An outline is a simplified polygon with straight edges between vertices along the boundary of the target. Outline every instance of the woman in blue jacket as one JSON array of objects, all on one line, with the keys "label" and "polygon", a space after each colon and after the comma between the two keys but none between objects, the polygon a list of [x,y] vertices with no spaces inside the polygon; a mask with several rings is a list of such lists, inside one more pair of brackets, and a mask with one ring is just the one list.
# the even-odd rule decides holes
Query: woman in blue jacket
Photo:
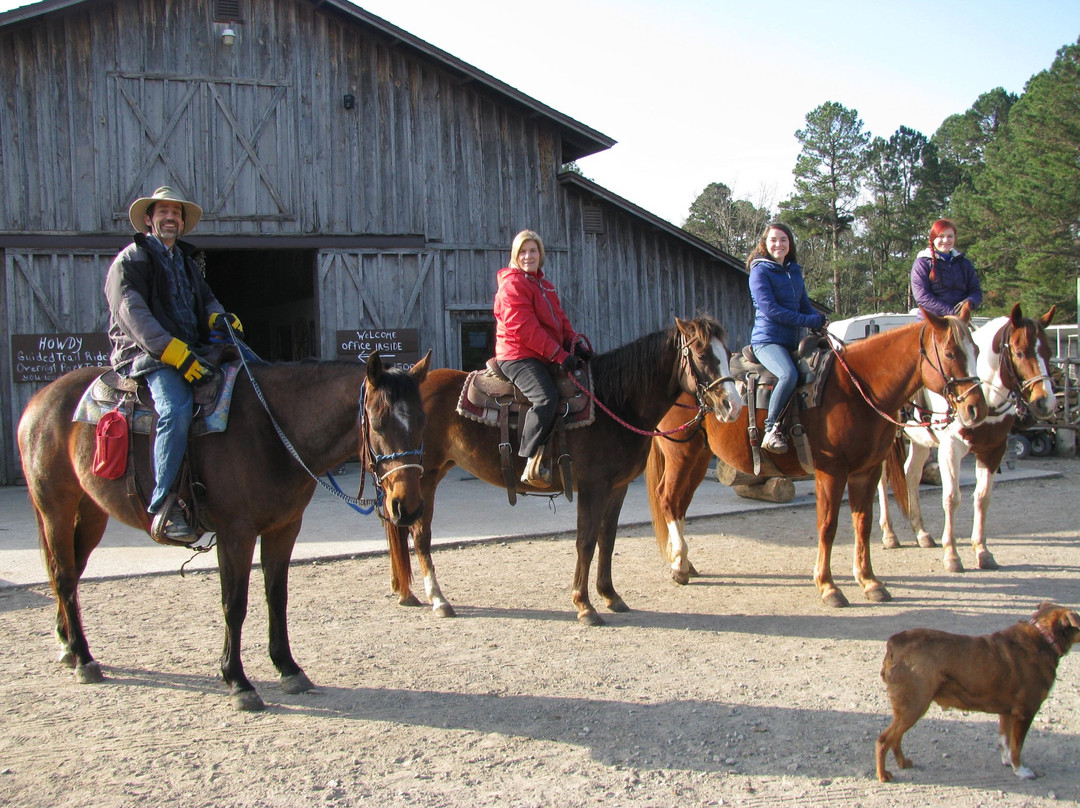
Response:
[{"label": "woman in blue jacket", "polygon": [[796,248],[794,236],[787,225],[777,222],[768,223],[765,233],[747,259],[751,295],[755,306],[755,319],[751,337],[751,344],[757,359],[779,379],[771,396],[764,425],[765,429],[762,446],[767,451],[779,454],[788,451],[788,444],[777,422],[796,386],[797,372],[791,353],[798,348],[803,328],[823,328],[827,319],[812,307],[806,290],[801,268],[796,261]]}]

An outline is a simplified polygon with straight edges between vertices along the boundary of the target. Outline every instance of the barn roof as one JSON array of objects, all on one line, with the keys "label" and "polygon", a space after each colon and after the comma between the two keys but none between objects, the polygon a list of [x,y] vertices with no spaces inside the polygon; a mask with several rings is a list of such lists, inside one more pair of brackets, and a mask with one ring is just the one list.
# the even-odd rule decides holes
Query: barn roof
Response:
[{"label": "barn roof", "polygon": [[[560,132],[563,148],[563,158],[568,162],[609,149],[615,144],[615,140],[565,115],[488,74],[346,0],[296,0],[312,4],[321,12],[335,15],[366,28],[375,33],[391,47],[400,48],[451,73],[464,83],[475,83],[481,91],[488,93],[514,106],[524,108],[532,115],[546,119]],[[44,0],[0,13],[0,29],[70,8],[97,4],[101,0]]]},{"label": "barn roof", "polygon": [[565,186],[575,187],[580,191],[619,208],[628,214],[710,256],[714,259],[742,273],[748,274],[744,264],[733,256],[685,230],[617,195],[611,191],[575,172],[564,172],[558,175],[559,182]]}]

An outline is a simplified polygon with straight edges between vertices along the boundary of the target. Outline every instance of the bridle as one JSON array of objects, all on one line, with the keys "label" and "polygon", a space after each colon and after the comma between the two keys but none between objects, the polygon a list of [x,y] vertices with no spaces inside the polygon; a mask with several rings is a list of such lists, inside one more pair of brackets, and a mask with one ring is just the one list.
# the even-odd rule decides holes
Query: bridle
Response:
[{"label": "bridle", "polygon": [[379,474],[379,468],[381,464],[414,457],[422,461],[423,451],[423,443],[419,448],[386,454],[379,454],[373,448],[370,433],[370,420],[367,416],[366,403],[367,380],[362,383],[359,405],[359,431],[361,444],[360,451],[363,468],[357,499],[362,500],[367,474],[371,475],[376,489],[375,500],[379,517],[385,521],[382,506],[385,499],[384,481],[393,474],[408,469],[417,469],[422,477],[424,471],[422,462],[401,463]]},{"label": "bridle", "polygon": [[[1040,374],[1029,379],[1021,379],[1016,369],[1009,339],[1015,329],[1010,321],[1002,329],[1000,333],[1000,340],[995,346],[998,353],[1002,358],[1000,368],[1000,375],[1005,387],[1009,392],[1009,399],[1000,411],[992,414],[998,415],[1007,410],[1009,406],[1015,406],[1020,400],[1029,401],[1032,388],[1045,381],[1053,385],[1051,377],[1046,374]],[[1049,420],[1049,416],[1040,417],[1035,411],[1030,412],[1038,420]],[[1038,345],[1038,334],[1035,341]]]},{"label": "bridle", "polygon": [[[920,330],[919,343],[919,352],[923,359],[944,380],[943,395],[948,405],[948,416],[952,416],[956,409],[956,403],[966,397],[974,390],[980,386],[981,380],[976,376],[955,377],[949,376],[945,373],[937,340],[932,338],[931,343],[934,349],[935,364],[926,351],[924,338],[927,327],[925,323]],[[962,384],[969,385],[958,393],[955,389]]]},{"label": "bridle", "polygon": [[705,382],[699,369],[693,360],[690,346],[701,339],[696,336],[688,340],[685,335],[680,332],[680,341],[679,350],[680,354],[679,367],[679,372],[692,383],[693,391],[699,408],[699,419],[709,408],[706,403],[706,397],[714,393],[717,387],[721,387],[727,382],[735,383],[734,377],[730,375],[718,377],[710,382]]}]

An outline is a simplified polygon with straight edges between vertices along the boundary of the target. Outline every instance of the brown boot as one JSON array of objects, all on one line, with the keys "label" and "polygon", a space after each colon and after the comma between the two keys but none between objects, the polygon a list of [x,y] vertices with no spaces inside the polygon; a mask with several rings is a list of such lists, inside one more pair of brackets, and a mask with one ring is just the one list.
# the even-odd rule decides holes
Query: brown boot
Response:
[{"label": "brown boot", "polygon": [[542,463],[543,451],[543,447],[541,447],[527,460],[524,472],[521,477],[521,482],[539,488],[545,489],[550,487],[552,483],[551,471]]}]

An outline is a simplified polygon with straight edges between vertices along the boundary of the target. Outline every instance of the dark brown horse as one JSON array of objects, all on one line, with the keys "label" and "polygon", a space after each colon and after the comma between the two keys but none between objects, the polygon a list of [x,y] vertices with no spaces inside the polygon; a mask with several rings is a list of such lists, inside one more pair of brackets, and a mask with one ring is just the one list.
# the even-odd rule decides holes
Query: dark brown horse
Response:
[{"label": "dark brown horse", "polygon": [[[1053,319],[1055,306],[1038,319],[1024,317],[1020,305],[1016,304],[1008,317],[995,318],[974,331],[973,337],[979,349],[977,369],[990,415],[974,429],[952,421],[905,426],[904,435],[910,440],[902,476],[892,471],[899,468],[899,458],[888,465],[890,486],[901,489],[898,503],[907,502],[907,516],[920,546],[935,547],[932,536],[924,528],[917,489],[932,448],[937,448],[945,518],[942,535],[944,569],[953,572],[965,571],[955,546],[954,522],[960,502],[959,481],[960,462],[969,452],[974,454],[976,479],[971,540],[976,566],[980,569],[998,569],[998,564],[986,544],[986,518],[993,488],[994,476],[1004,458],[1008,439],[1017,416],[1017,407],[1021,402],[1036,419],[1043,421],[1052,418],[1058,405],[1050,373],[1051,350],[1045,329]],[[888,504],[883,483],[879,485],[880,521],[883,545],[889,549],[901,546],[889,520]],[[939,396],[927,394],[929,411],[941,412],[946,404]],[[899,442],[892,451],[899,452]]]},{"label": "dark brown horse", "polygon": [[[612,585],[611,563],[619,516],[628,485],[643,469],[649,448],[650,432],[682,392],[698,405],[680,411],[683,423],[691,419],[696,408],[709,408],[717,419],[730,420],[739,415],[743,403],[729,372],[724,330],[713,319],[702,317],[647,336],[611,352],[596,356],[591,362],[597,400],[611,410],[611,416],[600,408],[592,425],[564,432],[568,453],[572,455],[577,496],[577,559],[572,596],[581,623],[603,625],[588,596],[588,576],[594,552],[599,548],[596,588],[613,612],[629,610]],[[414,547],[423,574],[426,593],[437,616],[453,616],[453,609],[438,585],[430,550],[436,486],[455,464],[488,483],[503,486],[499,454],[499,430],[462,417],[455,411],[466,373],[447,369],[432,371],[420,387],[428,422],[425,438],[423,492],[428,509],[412,528]],[[411,590],[411,572],[406,555],[404,567],[393,558],[392,585],[403,605],[419,605]],[[386,524],[390,544],[402,542],[407,528]],[[517,457],[515,475],[520,475],[525,462]]]},{"label": "dark brown horse", "polygon": [[[249,582],[256,539],[261,536],[261,557],[269,617],[269,652],[285,692],[298,694],[314,687],[291,655],[286,618],[289,562],[305,509],[314,493],[315,481],[287,451],[248,379],[241,374],[234,391],[228,430],[194,438],[189,451],[196,478],[206,485],[205,511],[215,528],[226,631],[220,669],[236,709],[260,710],[264,703],[245,674],[241,660],[241,629],[247,611]],[[430,354],[410,371],[385,368],[376,354],[364,365],[353,362],[311,362],[252,366],[252,372],[279,425],[307,467],[319,475],[358,453],[383,481],[386,515],[391,522],[408,525],[423,512],[417,460],[425,421],[418,390],[429,366]],[[61,646],[61,661],[74,668],[77,680],[86,684],[102,680],[101,668],[90,652],[81,620],[77,588],[90,554],[100,542],[110,516],[134,527],[149,531],[150,516],[128,497],[126,479],[106,480],[92,474],[95,427],[71,420],[82,393],[103,368],[87,368],[71,372],[42,389],[30,401],[19,423],[18,437],[23,468],[39,528],[39,538],[53,591],[58,601],[56,634]],[[150,450],[147,436],[134,434],[135,461],[143,478],[149,480]],[[408,556],[407,544],[390,550]]]},{"label": "dark brown horse", "polygon": [[[854,573],[868,600],[882,602],[892,598],[871,567],[869,541],[874,496],[882,465],[896,432],[895,419],[900,409],[921,386],[946,395],[961,422],[972,427],[987,416],[987,404],[975,377],[976,351],[967,322],[971,317],[966,306],[961,317],[941,318],[927,313],[925,322],[908,325],[844,347],[825,382],[820,404],[799,414],[810,444],[815,471],[819,546],[814,578],[824,603],[844,607],[849,602],[835,584],[831,572],[831,554],[842,496],[847,487],[855,535]],[[705,475],[711,453],[736,469],[752,475],[753,463],[747,435],[747,417],[736,422],[723,424],[712,418],[705,418],[705,434],[683,444],[655,437],[646,470],[646,480],[657,540],[678,581],[685,583],[690,570],[683,533],[686,510]],[[769,455],[779,473],[798,477],[804,474],[793,447],[785,455]],[[660,430],[679,420],[679,409],[674,409],[660,422]]]}]

